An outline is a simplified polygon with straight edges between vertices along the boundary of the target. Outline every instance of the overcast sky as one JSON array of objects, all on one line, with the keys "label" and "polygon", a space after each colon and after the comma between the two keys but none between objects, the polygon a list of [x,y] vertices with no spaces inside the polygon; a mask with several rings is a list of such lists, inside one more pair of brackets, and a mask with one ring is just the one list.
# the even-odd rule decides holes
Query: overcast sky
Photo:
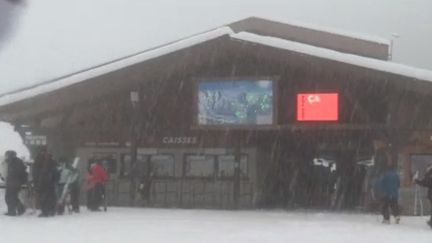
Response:
[{"label": "overcast sky", "polygon": [[[350,32],[379,36],[390,39],[394,32],[401,36],[395,40],[394,51],[394,61],[422,68],[432,69],[432,0],[181,0],[27,0],[13,34],[0,50],[0,93],[6,92],[53,78],[132,53],[152,47],[250,16],[266,17],[286,21],[293,21],[325,26]],[[5,128],[0,127],[0,134],[3,138]]]}]

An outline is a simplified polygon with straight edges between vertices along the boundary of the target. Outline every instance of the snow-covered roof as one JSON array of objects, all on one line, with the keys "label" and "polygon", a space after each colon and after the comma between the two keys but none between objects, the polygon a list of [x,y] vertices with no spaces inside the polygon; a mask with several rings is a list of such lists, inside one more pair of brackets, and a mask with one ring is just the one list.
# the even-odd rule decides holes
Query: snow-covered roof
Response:
[{"label": "snow-covered roof", "polygon": [[287,40],[278,38],[263,36],[245,32],[231,34],[231,38],[238,40],[245,41],[276,48],[295,52],[326,59],[336,61],[353,65],[385,72],[422,80],[432,82],[432,71],[430,70],[422,69],[409,66],[388,61],[384,61],[372,58],[364,57],[356,55],[344,53],[324,48],[317,47]]},{"label": "snow-covered roof", "polygon": [[2,106],[39,95],[66,87],[75,84],[85,81],[98,76],[118,70],[139,63],[152,59],[205,42],[214,39],[232,34],[234,32],[228,27],[223,27],[216,29],[174,42],[160,47],[145,51],[141,53],[125,58],[81,72],[76,73],[60,79],[53,80],[14,92],[0,96],[0,106]]},{"label": "snow-covered roof", "polygon": [[354,39],[363,40],[389,46],[391,45],[391,41],[388,39],[377,36],[364,33],[359,33],[351,31],[345,31],[338,29],[325,26],[323,26],[315,24],[307,23],[291,20],[287,21],[279,18],[272,17],[270,18],[264,18],[267,20],[274,21],[285,24],[302,28],[320,31],[337,35],[348,37],[350,37]]},{"label": "snow-covered roof", "polygon": [[4,106],[18,101],[30,98],[88,80],[92,78],[152,59],[180,50],[224,36],[228,36],[235,40],[248,42],[299,53],[307,55],[345,63],[357,66],[395,74],[426,81],[432,82],[432,71],[408,66],[391,62],[350,54],[340,52],[324,48],[313,46],[284,39],[259,35],[246,32],[235,33],[230,27],[223,27],[193,36],[136,54],[101,65],[57,79],[46,82],[0,96],[0,106]]}]

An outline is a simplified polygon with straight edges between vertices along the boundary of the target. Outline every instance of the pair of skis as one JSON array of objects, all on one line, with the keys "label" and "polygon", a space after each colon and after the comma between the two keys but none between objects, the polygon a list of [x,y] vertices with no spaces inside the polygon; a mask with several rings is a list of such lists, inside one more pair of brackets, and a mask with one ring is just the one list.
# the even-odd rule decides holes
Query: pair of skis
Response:
[{"label": "pair of skis", "polygon": [[79,175],[77,171],[75,170],[77,170],[80,158],[78,157],[76,157],[73,162],[72,167],[73,173],[69,175],[64,186],[61,194],[58,201],[58,205],[63,205],[67,206],[68,210],[70,211],[69,205],[64,205],[67,204],[69,200],[70,202],[70,195],[69,190],[70,184],[71,184],[77,180]]}]

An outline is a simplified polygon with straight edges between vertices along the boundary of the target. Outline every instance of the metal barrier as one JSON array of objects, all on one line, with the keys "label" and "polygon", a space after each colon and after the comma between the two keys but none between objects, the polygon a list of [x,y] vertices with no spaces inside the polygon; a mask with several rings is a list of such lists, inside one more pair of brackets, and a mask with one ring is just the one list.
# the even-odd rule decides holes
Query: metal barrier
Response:
[{"label": "metal barrier", "polygon": [[[152,183],[150,190],[149,200],[145,201],[142,197],[138,196],[134,204],[137,206],[169,208],[202,208],[229,209],[234,207],[233,188],[233,180],[222,180],[216,181],[212,180],[192,179],[154,179]],[[119,206],[130,206],[129,189],[129,181],[125,180],[118,180],[107,183],[107,195],[109,204]],[[240,185],[240,208],[253,208],[254,184],[248,181],[242,181]]]}]

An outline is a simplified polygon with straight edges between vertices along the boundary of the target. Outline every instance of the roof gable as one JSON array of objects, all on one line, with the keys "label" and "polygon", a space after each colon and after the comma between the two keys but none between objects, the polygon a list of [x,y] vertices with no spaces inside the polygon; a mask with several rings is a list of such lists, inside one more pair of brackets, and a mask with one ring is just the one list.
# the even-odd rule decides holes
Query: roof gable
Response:
[{"label": "roof gable", "polygon": [[212,30],[189,37],[167,44],[97,66],[53,80],[52,80],[0,96],[0,107],[5,106],[40,95],[51,92],[79,83],[89,80],[95,77],[122,69],[132,65],[154,59],[168,54],[177,51],[224,36],[228,36],[237,41],[244,41],[252,43],[290,51],[312,56],[345,63],[356,66],[394,74],[416,79],[432,82],[432,71],[412,67],[367,57],[342,52],[297,42],[275,37],[259,35],[255,33],[243,32],[236,33],[230,26],[225,26],[220,28]]},{"label": "roof gable", "polygon": [[324,48],[346,53],[384,60],[388,60],[390,43],[388,40],[381,38],[344,32],[324,27],[292,22],[290,23],[259,18],[252,17],[228,25],[236,32],[247,32],[264,36],[270,36],[278,38]]}]

